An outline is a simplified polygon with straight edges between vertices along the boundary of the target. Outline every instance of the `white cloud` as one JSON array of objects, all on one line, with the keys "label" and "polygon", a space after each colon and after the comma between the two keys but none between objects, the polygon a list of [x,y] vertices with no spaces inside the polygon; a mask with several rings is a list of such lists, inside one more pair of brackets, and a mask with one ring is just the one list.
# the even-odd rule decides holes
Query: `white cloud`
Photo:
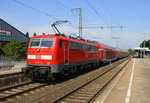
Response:
[{"label": "white cloud", "polygon": [[52,33],[52,28],[50,26],[46,25],[47,26],[37,26],[29,28],[30,36],[32,36],[35,31],[37,35],[41,35],[43,33],[48,34],[52,34],[51,31]]}]

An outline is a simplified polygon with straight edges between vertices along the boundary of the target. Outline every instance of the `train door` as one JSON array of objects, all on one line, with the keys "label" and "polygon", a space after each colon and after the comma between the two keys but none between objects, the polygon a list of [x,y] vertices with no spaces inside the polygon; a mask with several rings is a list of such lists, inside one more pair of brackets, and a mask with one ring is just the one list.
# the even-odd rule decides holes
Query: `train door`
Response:
[{"label": "train door", "polygon": [[68,65],[69,63],[69,42],[67,41],[63,41],[64,49],[64,64]]}]

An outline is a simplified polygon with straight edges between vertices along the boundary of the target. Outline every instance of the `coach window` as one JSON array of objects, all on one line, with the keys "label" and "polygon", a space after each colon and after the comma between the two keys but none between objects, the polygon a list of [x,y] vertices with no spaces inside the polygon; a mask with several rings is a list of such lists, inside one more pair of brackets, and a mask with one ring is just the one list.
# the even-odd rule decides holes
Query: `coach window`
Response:
[{"label": "coach window", "polygon": [[69,44],[69,49],[73,49],[73,42],[70,41]]},{"label": "coach window", "polygon": [[78,50],[79,50],[79,43],[75,43],[75,49]]},{"label": "coach window", "polygon": [[87,50],[87,45],[85,44],[83,44],[83,50]]},{"label": "coach window", "polygon": [[61,49],[62,47],[63,49],[63,40],[61,40],[59,41],[60,45],[59,43]]}]

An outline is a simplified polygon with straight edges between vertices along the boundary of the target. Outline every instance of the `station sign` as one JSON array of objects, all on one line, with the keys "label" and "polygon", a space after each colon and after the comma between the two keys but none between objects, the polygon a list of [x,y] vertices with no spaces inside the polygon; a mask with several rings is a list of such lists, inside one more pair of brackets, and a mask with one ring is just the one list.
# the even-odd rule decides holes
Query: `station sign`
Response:
[{"label": "station sign", "polygon": [[11,31],[7,30],[4,30],[0,29],[0,36],[11,36]]}]

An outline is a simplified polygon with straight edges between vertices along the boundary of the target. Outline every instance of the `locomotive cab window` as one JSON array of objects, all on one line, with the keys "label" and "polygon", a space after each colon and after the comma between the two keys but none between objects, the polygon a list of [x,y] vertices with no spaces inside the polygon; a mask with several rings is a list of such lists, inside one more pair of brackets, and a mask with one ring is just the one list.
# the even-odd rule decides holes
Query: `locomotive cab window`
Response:
[{"label": "locomotive cab window", "polygon": [[53,38],[42,38],[41,42],[41,46],[39,47],[42,47],[51,48],[53,43]]},{"label": "locomotive cab window", "polygon": [[30,47],[33,48],[51,48],[53,43],[53,38],[33,38],[31,42],[31,43]]},{"label": "locomotive cab window", "polygon": [[38,38],[34,38],[36,39],[32,39],[30,47],[39,47],[40,43],[40,40],[42,39]]}]

